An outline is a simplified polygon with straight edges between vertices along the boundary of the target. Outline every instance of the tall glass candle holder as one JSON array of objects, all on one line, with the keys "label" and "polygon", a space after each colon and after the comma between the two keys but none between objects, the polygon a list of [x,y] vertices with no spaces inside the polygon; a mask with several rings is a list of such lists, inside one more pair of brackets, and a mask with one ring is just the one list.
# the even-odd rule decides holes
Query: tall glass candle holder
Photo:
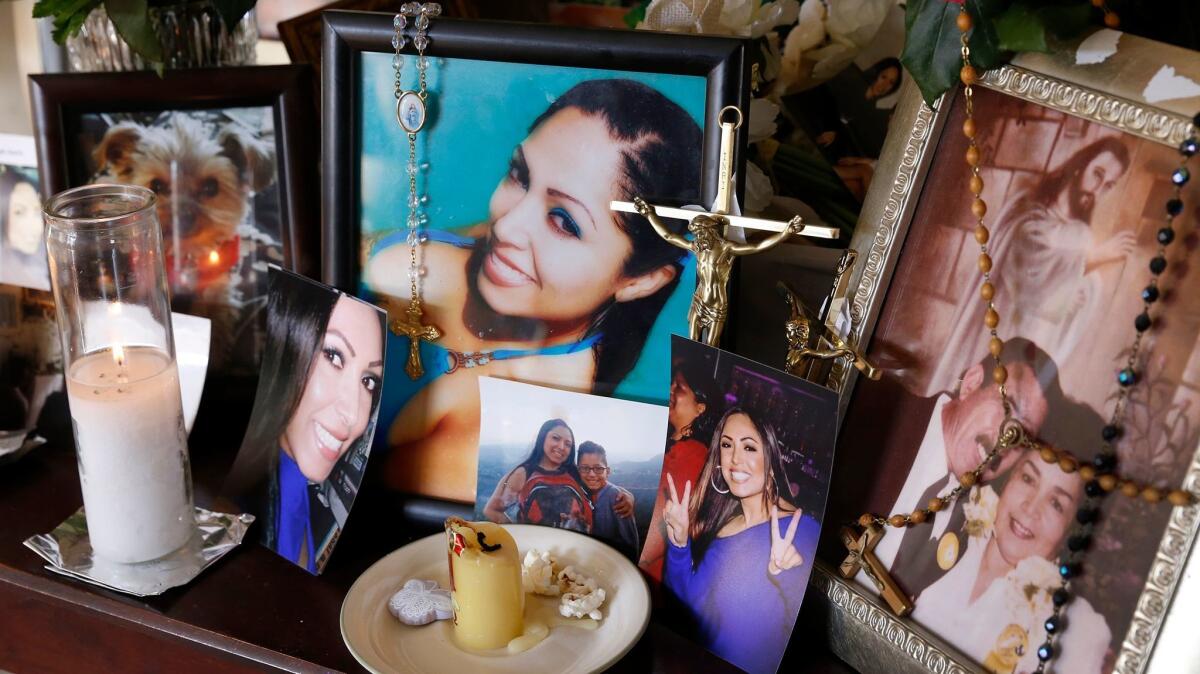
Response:
[{"label": "tall glass candle holder", "polygon": [[96,556],[119,563],[140,563],[164,557],[187,544],[195,531],[191,479],[160,232],[153,192],[138,186],[94,185],[64,191],[50,199],[45,208],[47,251],[62,343],[69,403],[77,452],[82,492],[91,545]]}]

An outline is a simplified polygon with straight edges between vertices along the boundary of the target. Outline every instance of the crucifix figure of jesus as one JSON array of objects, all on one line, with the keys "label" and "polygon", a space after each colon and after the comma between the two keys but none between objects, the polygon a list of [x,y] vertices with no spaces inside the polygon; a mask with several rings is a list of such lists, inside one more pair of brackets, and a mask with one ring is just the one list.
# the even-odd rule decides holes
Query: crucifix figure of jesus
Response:
[{"label": "crucifix figure of jesus", "polygon": [[874,549],[884,534],[878,526],[869,526],[862,534],[858,534],[849,527],[842,527],[841,532],[842,540],[849,553],[838,569],[843,578],[850,579],[857,575],[858,571],[862,570],[876,587],[893,612],[902,617],[911,612],[914,606],[911,600],[901,589],[889,575],[888,571],[874,554]]},{"label": "crucifix figure of jesus", "polygon": [[420,354],[420,340],[431,341],[439,339],[442,335],[440,329],[433,325],[422,324],[423,314],[419,301],[412,301],[408,306],[403,317],[394,319],[390,327],[394,334],[409,337],[409,356],[405,366],[405,370],[409,377],[414,380],[421,378],[424,372]]},{"label": "crucifix figure of jesus", "polygon": [[760,252],[775,246],[794,234],[799,234],[804,227],[799,216],[792,218],[783,230],[754,244],[742,244],[725,239],[720,232],[725,223],[719,215],[701,213],[692,218],[687,228],[694,238],[690,240],[673,232],[662,223],[651,206],[639,197],[634,197],[634,203],[638,211],[664,240],[682,249],[691,251],[696,257],[697,284],[689,313],[690,339],[716,346],[728,314],[728,298],[727,287],[734,259],[739,256]]}]

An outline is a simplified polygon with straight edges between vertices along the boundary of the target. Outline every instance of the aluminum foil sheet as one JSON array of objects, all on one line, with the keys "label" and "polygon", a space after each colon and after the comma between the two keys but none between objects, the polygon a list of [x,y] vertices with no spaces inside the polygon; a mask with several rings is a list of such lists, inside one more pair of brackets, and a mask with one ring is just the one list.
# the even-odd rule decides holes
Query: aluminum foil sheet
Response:
[{"label": "aluminum foil sheet", "polygon": [[30,537],[23,543],[48,562],[45,568],[56,573],[112,590],[141,597],[160,594],[168,589],[186,584],[196,577],[205,569],[239,544],[255,517],[249,514],[231,515],[195,507],[197,533],[189,544],[168,556],[150,562],[135,564],[114,563],[94,555],[89,540],[84,508],[79,509],[51,532]]}]

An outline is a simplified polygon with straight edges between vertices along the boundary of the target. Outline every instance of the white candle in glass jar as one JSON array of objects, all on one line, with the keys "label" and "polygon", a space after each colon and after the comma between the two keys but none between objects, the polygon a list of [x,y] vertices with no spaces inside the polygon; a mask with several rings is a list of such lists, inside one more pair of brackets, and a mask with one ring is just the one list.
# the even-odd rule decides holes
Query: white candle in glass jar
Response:
[{"label": "white candle in glass jar", "polygon": [[118,345],[82,357],[71,366],[67,379],[67,391],[78,453],[82,492],[91,545],[97,555],[114,562],[135,563],[157,559],[185,545],[195,530],[190,476],[177,367],[165,351],[149,347],[122,347]]}]

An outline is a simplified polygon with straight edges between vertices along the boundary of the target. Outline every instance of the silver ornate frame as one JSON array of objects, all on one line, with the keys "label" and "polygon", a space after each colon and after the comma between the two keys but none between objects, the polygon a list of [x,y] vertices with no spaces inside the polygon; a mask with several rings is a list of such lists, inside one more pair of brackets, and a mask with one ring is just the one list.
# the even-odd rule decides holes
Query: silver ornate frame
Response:
[{"label": "silver ornate frame", "polygon": [[[1120,35],[1120,48],[1099,65],[1076,66],[1074,47],[1054,54],[1022,54],[1009,65],[987,72],[980,82],[984,87],[1163,144],[1175,146],[1188,135],[1192,115],[1200,106],[1200,95],[1151,105],[1142,95],[1153,71],[1167,63],[1194,80],[1200,80],[1200,54],[1124,34]],[[851,279],[849,344],[865,344],[871,336],[919,200],[931,160],[946,121],[945,96],[933,109],[925,105],[915,87],[906,84],[892,119],[887,140],[850,246],[860,252],[860,263]],[[979,666],[927,630],[908,619],[897,618],[877,597],[873,589],[842,579],[835,569],[840,560],[817,560],[810,586],[831,651],[862,672],[955,674],[980,670]],[[1200,646],[1188,626],[1200,621],[1200,555],[1189,556],[1200,529],[1200,505],[1173,511],[1114,665],[1113,674],[1139,674],[1181,670],[1184,658],[1200,664]],[[826,384],[840,393],[839,414],[843,416],[858,372],[838,364]],[[1184,489],[1200,495],[1200,452],[1199,448],[1184,479]],[[1175,596],[1183,576],[1198,578],[1187,583],[1186,598]],[[1168,621],[1186,628],[1163,630]]]}]

